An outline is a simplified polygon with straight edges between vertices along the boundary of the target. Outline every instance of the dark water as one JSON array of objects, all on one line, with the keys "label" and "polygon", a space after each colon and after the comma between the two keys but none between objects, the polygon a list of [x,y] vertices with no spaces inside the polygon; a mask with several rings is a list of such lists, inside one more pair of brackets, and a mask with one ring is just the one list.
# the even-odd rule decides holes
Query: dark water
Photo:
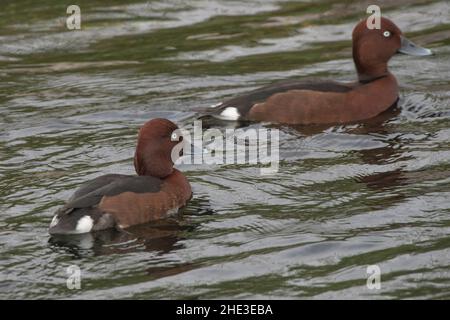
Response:
[{"label": "dark water", "polygon": [[[381,1],[382,12],[393,20],[416,42],[432,49],[436,55],[422,58],[397,56],[389,63],[402,88],[398,108],[363,123],[343,126],[298,128],[280,127],[280,172],[274,176],[259,176],[259,167],[247,165],[199,166],[184,169],[194,189],[194,198],[180,217],[130,229],[127,233],[105,233],[60,239],[48,237],[47,229],[53,213],[82,181],[107,173],[133,173],[132,161],[137,129],[145,120],[164,116],[183,126],[192,124],[198,107],[205,107],[233,95],[279,79],[314,76],[348,80],[355,78],[349,42],[353,25],[364,16],[369,2],[304,1],[180,1],[77,1],[82,10],[82,31],[65,30],[66,4],[56,0],[30,1],[1,0],[0,21],[0,298],[318,298],[450,298],[450,15],[447,1]],[[381,290],[370,290],[366,287],[367,265],[378,265],[381,271]],[[66,267],[77,264],[81,270],[81,290],[68,290]]]}]

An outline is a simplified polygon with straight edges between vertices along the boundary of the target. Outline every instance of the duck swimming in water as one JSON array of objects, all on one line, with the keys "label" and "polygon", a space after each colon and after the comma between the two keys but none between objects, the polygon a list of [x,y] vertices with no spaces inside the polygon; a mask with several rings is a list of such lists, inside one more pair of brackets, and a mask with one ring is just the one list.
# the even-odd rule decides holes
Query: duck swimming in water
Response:
[{"label": "duck swimming in water", "polygon": [[430,55],[431,51],[416,45],[404,37],[400,29],[391,20],[381,17],[381,29],[369,29],[365,20],[358,23],[352,33],[353,58],[358,76],[358,80],[352,83],[343,83],[332,81],[314,81],[294,80],[275,83],[233,98],[216,105],[205,112],[206,116],[210,115],[223,120],[242,121],[258,121],[288,124],[328,124],[353,122],[371,118],[381,113],[396,104],[399,95],[397,82],[394,76],[388,69],[388,63],[392,56],[398,53],[420,56]]},{"label": "duck swimming in water", "polygon": [[177,125],[166,119],[155,119],[148,121],[140,130],[134,160],[134,167],[138,175],[109,174],[98,177],[83,184],[74,194],[63,207],[57,211],[50,225],[49,234],[77,234],[113,228],[126,228],[131,226],[165,218],[178,212],[178,210],[186,205],[192,194],[191,187],[185,176],[179,171],[173,168],[172,151],[182,138],[177,133]]}]

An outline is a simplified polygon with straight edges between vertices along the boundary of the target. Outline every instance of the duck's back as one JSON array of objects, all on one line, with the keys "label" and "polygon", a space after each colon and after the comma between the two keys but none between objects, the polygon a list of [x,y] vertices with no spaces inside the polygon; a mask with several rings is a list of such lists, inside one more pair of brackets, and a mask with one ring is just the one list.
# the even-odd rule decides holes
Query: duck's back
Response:
[{"label": "duck's back", "polygon": [[[249,113],[253,106],[259,103],[263,103],[272,97],[278,94],[285,93],[295,90],[308,90],[320,92],[348,92],[352,88],[351,84],[344,84],[328,80],[312,79],[310,80],[291,80],[279,82],[265,86],[249,92],[227,100],[213,108],[208,110],[207,114],[213,115],[226,120],[249,120]],[[232,119],[233,115],[238,116],[239,119]]]},{"label": "duck's back", "polygon": [[165,179],[149,176],[138,176],[115,174],[103,175],[85,183],[79,188],[62,208],[58,210],[55,219],[59,222],[55,224],[54,229],[50,228],[50,233],[80,233],[105,229],[115,226],[126,227],[164,218],[171,214],[176,213],[180,207],[184,206],[191,195],[190,186],[183,174],[177,171]]},{"label": "duck's back", "polygon": [[218,117],[227,120],[239,120],[262,121],[292,124],[322,124],[343,123],[357,121],[373,117],[389,108],[397,101],[398,95],[397,83],[394,76],[388,73],[384,76],[362,83],[339,83],[331,81],[291,81],[272,85],[248,93],[227,101],[217,107]]},{"label": "duck's back", "polygon": [[[180,208],[184,207],[192,195],[191,187],[185,176],[179,171],[174,169],[173,173],[164,179],[160,180],[158,188],[153,191],[135,192],[126,190],[116,195],[103,197],[98,206],[103,211],[113,214],[117,221],[119,227],[124,228],[154,220],[165,218],[178,212]],[[154,177],[140,176],[147,178],[152,178]]]}]

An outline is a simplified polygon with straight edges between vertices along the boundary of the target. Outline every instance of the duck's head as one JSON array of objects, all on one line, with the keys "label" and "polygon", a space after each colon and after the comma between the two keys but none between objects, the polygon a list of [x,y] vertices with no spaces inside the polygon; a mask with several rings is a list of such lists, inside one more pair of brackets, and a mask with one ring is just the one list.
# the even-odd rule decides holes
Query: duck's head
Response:
[{"label": "duck's head", "polygon": [[369,29],[366,18],[357,24],[353,31],[352,37],[353,43],[353,58],[358,72],[359,80],[362,81],[370,80],[387,74],[387,64],[391,57],[397,53],[402,53],[410,55],[419,56],[432,55],[431,50],[418,46],[403,36],[402,31],[389,19],[381,17],[380,29]]},{"label": "duck's head", "polygon": [[138,175],[148,175],[156,177],[163,178],[169,175],[173,172],[173,165],[177,157],[181,156],[181,152],[173,152],[175,147],[182,139],[177,126],[172,122],[166,119],[159,118],[148,121],[144,124],[139,131],[138,140],[134,160],[135,169]]}]

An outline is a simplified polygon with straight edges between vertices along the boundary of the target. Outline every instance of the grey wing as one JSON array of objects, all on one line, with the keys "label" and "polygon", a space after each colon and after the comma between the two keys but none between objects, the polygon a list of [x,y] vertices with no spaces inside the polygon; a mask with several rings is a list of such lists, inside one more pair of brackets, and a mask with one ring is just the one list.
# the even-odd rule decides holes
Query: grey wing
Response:
[{"label": "grey wing", "polygon": [[329,81],[311,80],[307,81],[303,80],[291,80],[276,83],[257,89],[225,101],[216,107],[209,110],[208,114],[212,115],[221,113],[224,110],[229,107],[236,108],[241,117],[245,118],[245,117],[249,111],[255,104],[263,102],[271,96],[275,94],[292,90],[311,90],[316,91],[339,92],[347,92],[352,89],[352,84],[342,84],[337,82]]},{"label": "grey wing", "polygon": [[101,176],[100,176],[93,179],[81,185],[69,199],[68,202],[69,203],[85,195],[90,193],[95,190],[100,188],[118,179],[119,178],[127,177],[126,175],[118,174],[109,174]]},{"label": "grey wing", "polygon": [[91,207],[97,205],[104,196],[110,196],[117,195],[124,192],[144,193],[149,192],[158,192],[161,188],[162,180],[158,178],[149,176],[131,176],[115,174],[111,174],[96,178],[90,181],[77,190],[63,208],[69,212],[71,211],[70,209]]}]

